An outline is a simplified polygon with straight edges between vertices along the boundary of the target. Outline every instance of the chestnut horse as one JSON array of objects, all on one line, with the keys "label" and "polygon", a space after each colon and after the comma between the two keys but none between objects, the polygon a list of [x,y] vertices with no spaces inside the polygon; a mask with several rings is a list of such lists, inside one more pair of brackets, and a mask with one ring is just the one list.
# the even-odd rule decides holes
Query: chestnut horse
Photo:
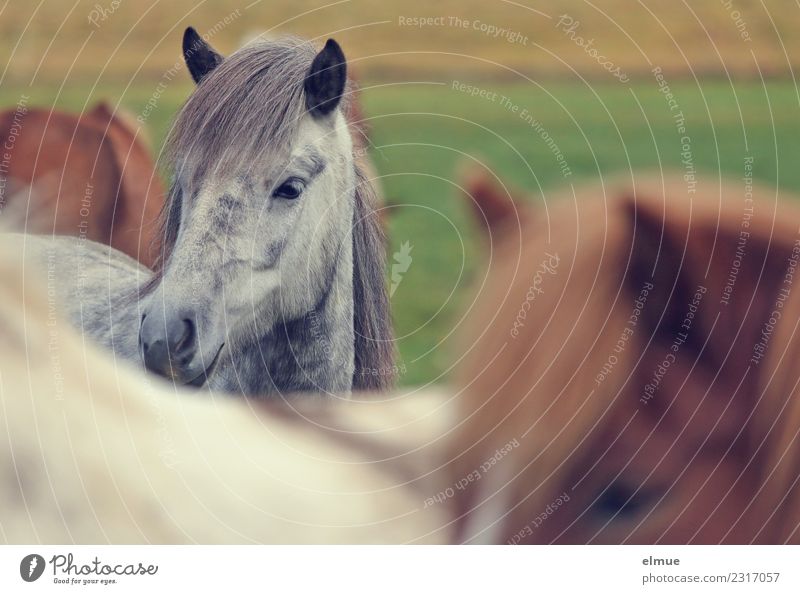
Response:
[{"label": "chestnut horse", "polygon": [[527,210],[521,224],[497,226],[488,291],[477,310],[459,383],[466,389],[462,414],[467,426],[451,446],[450,483],[455,484],[476,473],[476,460],[493,460],[482,477],[449,500],[459,524],[458,542],[561,543],[800,543],[800,464],[800,407],[797,327],[800,307],[797,267],[800,254],[800,212],[791,199],[774,190],[758,189],[749,180],[733,185],[658,179],[572,191],[548,202],[548,210]]},{"label": "chestnut horse", "polygon": [[31,233],[73,235],[108,244],[151,267],[157,254],[155,223],[164,202],[164,190],[146,146],[137,135],[136,127],[127,122],[124,115],[100,102],[93,110],[81,116],[43,109],[9,110],[0,114],[0,138],[4,139],[9,157],[1,174],[5,176],[4,197],[10,205],[24,198],[29,199],[24,231]]}]

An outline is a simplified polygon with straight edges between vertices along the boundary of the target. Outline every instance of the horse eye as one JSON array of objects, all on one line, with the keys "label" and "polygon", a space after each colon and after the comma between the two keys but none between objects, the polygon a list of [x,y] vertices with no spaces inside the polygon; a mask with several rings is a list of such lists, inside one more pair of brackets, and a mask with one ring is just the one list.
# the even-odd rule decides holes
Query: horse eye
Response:
[{"label": "horse eye", "polygon": [[299,197],[305,188],[305,182],[298,178],[290,178],[284,182],[274,190],[272,196],[276,198],[281,198],[293,200]]},{"label": "horse eye", "polygon": [[636,514],[652,502],[652,493],[645,492],[644,488],[637,489],[616,481],[602,492],[592,506],[592,510],[596,515],[606,518],[623,519]]}]

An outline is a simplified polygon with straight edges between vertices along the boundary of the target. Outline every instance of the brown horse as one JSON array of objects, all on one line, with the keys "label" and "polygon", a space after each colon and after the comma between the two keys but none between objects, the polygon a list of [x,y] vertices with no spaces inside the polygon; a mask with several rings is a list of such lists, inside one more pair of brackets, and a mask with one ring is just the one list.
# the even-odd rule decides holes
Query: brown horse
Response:
[{"label": "brown horse", "polygon": [[800,413],[797,321],[800,314],[800,288],[795,274],[800,254],[800,210],[778,192],[754,188],[749,181],[738,185],[656,179],[643,181],[585,189],[549,201],[548,211],[529,212],[519,228],[504,227],[482,306],[477,310],[461,379],[466,427],[452,443],[449,483],[465,485],[448,500],[459,523],[457,541],[527,543],[800,543],[800,443]]},{"label": "brown horse", "polygon": [[2,201],[10,204],[28,198],[25,221],[26,232],[79,236],[110,245],[151,267],[157,252],[154,224],[164,201],[164,190],[146,146],[137,135],[137,128],[103,102],[82,116],[43,109],[10,110],[0,114],[0,138],[4,139],[8,157],[0,174],[6,177]]}]

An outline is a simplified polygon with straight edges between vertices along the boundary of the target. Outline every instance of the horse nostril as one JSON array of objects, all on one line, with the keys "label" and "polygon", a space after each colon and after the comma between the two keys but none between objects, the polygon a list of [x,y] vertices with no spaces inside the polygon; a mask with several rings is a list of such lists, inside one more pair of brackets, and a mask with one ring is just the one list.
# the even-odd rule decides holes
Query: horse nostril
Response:
[{"label": "horse nostril", "polygon": [[142,333],[142,329],[146,318],[146,314],[143,314],[141,318],[139,327],[140,329],[138,336],[138,340],[139,346],[143,353],[146,354],[149,349],[149,343],[143,339]]},{"label": "horse nostril", "polygon": [[174,344],[173,352],[174,356],[180,356],[192,348],[194,344],[195,330],[194,322],[188,318],[184,318],[181,322],[181,332]]}]

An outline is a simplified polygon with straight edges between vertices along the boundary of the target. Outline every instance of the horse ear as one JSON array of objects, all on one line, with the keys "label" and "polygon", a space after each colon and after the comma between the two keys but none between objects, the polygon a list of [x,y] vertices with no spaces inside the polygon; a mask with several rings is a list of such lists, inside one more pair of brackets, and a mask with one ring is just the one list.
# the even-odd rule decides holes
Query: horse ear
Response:
[{"label": "horse ear", "polygon": [[323,49],[315,56],[305,80],[306,105],[309,112],[316,117],[322,117],[328,115],[338,106],[345,88],[347,74],[345,57],[338,43],[329,38]]},{"label": "horse ear", "polygon": [[224,60],[223,56],[215,51],[209,44],[204,41],[193,27],[188,27],[184,34],[182,48],[183,46],[183,54],[189,71],[195,83],[199,83],[204,77],[218,66]]},{"label": "horse ear", "polygon": [[89,117],[103,124],[106,124],[113,119],[113,109],[104,99],[96,104],[94,108],[88,113]]},{"label": "horse ear", "polygon": [[466,199],[475,214],[475,218],[488,237],[506,225],[519,222],[520,213],[513,196],[517,193],[512,191],[489,170],[476,164],[465,162],[460,168],[458,179]]}]

